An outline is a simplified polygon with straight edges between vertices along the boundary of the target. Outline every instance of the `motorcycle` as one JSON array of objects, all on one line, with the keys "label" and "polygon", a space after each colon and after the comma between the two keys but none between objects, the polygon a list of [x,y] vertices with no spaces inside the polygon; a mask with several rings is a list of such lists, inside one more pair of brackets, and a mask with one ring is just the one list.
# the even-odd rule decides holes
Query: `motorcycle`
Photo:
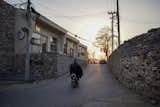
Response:
[{"label": "motorcycle", "polygon": [[78,79],[75,73],[71,74],[71,87],[74,88],[78,87],[78,83],[79,85],[78,80]]}]

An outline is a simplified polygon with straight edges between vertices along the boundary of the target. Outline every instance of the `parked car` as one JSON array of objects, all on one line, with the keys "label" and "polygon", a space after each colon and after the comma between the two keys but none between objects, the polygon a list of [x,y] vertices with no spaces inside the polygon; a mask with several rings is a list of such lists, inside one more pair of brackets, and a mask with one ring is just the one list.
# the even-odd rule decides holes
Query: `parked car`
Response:
[{"label": "parked car", "polygon": [[106,60],[101,60],[100,59],[99,64],[106,64]]}]

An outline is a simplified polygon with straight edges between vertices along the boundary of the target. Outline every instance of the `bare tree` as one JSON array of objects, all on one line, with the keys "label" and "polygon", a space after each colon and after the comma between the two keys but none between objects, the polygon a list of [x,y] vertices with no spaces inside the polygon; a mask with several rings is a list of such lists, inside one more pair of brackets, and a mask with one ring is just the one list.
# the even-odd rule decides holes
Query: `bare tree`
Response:
[{"label": "bare tree", "polygon": [[99,48],[104,52],[105,52],[105,53],[107,57],[107,60],[111,52],[111,36],[110,31],[111,31],[109,27],[105,27],[103,28],[102,28],[98,31],[96,39],[94,43],[92,44],[95,46]]}]

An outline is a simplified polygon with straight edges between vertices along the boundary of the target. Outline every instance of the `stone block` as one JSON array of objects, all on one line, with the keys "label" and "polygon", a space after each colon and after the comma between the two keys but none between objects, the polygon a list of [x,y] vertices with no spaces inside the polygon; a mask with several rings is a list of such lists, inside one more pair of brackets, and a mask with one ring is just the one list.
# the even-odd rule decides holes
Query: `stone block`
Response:
[{"label": "stone block", "polygon": [[[108,61],[109,69],[112,70],[113,74],[117,79],[127,87],[131,88],[130,89],[134,90],[142,95],[149,97],[155,98],[159,98],[160,99],[160,73],[160,60],[159,62],[160,56],[160,42],[159,44],[160,38],[160,28],[156,28],[158,29],[153,29],[141,35],[137,36],[121,45],[117,50],[113,52]],[[120,61],[116,60],[119,59],[120,59]],[[121,66],[116,66],[119,65]]]}]

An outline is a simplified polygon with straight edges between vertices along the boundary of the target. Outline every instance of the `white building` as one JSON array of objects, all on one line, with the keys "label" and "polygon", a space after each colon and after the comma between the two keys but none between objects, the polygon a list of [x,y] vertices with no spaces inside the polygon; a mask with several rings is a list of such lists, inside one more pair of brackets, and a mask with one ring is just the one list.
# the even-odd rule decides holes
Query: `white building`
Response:
[{"label": "white building", "polygon": [[[1,2],[4,8],[2,8],[6,16],[10,14],[6,12],[10,9],[14,14],[15,15],[11,16],[14,23],[14,25],[12,29],[12,37],[14,37],[13,41],[14,45],[13,46],[14,50],[13,52],[14,54],[12,59],[14,59],[13,61],[13,65],[12,69],[17,73],[24,75],[25,79],[28,80],[34,78],[39,78],[43,76],[45,78],[49,78],[53,77],[52,75],[56,72],[60,73],[64,73],[68,71],[69,70],[65,67],[69,68],[69,66],[73,61],[74,58],[77,58],[79,60],[80,64],[87,63],[87,47],[80,43],[80,41],[75,38],[73,34],[70,33],[65,29],[52,21],[41,15],[33,9],[29,12],[27,10],[16,8],[7,3],[2,1],[3,2]],[[3,28],[3,23],[1,27]],[[39,77],[36,75],[40,75]],[[6,31],[2,32],[5,33]]]}]

